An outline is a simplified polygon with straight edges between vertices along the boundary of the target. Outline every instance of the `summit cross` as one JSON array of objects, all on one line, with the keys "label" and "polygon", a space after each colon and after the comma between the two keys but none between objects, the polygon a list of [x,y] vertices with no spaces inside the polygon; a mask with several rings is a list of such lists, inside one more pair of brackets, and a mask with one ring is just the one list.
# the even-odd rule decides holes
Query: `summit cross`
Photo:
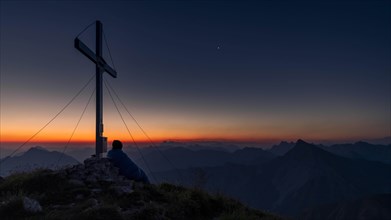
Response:
[{"label": "summit cross", "polygon": [[96,22],[96,42],[95,53],[82,42],[80,40],[78,37],[75,38],[74,43],[75,48],[96,64],[96,139],[95,143],[96,147],[96,157],[101,158],[103,153],[107,151],[107,138],[103,136],[103,87],[103,73],[106,72],[114,78],[118,77],[117,76],[117,72],[113,68],[108,65],[102,56],[102,33],[103,29],[102,24],[98,19]]}]

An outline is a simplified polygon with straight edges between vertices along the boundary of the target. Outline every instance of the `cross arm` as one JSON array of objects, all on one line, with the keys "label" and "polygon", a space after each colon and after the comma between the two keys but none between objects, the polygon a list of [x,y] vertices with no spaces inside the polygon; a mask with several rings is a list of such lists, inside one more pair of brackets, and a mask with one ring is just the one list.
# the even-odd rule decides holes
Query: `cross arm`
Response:
[{"label": "cross arm", "polygon": [[88,58],[95,63],[97,62],[96,56],[94,52],[89,49],[86,45],[77,38],[75,38],[74,44],[76,49],[77,49]]},{"label": "cross arm", "polygon": [[99,58],[99,62],[96,55],[92,50],[91,50],[82,42],[77,38],[75,38],[74,45],[76,49],[77,49],[88,58],[93,62],[96,63],[104,69],[104,71],[111,75],[114,78],[118,77],[117,76],[117,72],[107,64],[105,60],[101,57]]},{"label": "cross arm", "polygon": [[104,63],[103,66],[104,70],[114,78],[117,78],[117,72],[108,65],[107,64],[103,59]]}]

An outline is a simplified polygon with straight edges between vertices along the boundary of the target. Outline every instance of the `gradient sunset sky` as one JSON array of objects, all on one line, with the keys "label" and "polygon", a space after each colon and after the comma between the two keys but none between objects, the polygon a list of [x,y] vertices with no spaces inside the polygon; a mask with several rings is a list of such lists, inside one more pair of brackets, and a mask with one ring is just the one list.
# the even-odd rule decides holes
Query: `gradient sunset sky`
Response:
[{"label": "gradient sunset sky", "polygon": [[[391,64],[391,28],[390,1],[367,1],[134,1],[1,1],[0,5],[1,141],[5,142],[26,140],[43,126],[70,100],[95,72],[95,65],[73,47],[73,40],[87,25],[98,19],[102,21],[118,75],[116,80],[105,74],[105,78],[114,86],[124,102],[153,140],[182,139],[254,141],[294,140],[299,138],[316,141],[360,140],[390,136]],[[93,82],[70,107],[36,137],[33,141],[64,141],[69,138],[94,87]],[[106,92],[104,115],[105,135],[112,139],[129,140],[129,135]],[[95,118],[94,106],[92,102],[75,135],[74,141],[94,141]],[[94,25],[79,37],[94,49]],[[145,137],[127,115],[126,120],[137,141],[144,141]],[[111,64],[106,48],[104,48],[105,60]]]}]

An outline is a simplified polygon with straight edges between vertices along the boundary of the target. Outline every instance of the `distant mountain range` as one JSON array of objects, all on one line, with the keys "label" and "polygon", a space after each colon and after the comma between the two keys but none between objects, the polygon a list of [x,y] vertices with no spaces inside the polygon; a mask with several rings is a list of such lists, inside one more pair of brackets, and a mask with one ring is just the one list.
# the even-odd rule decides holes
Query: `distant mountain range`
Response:
[{"label": "distant mountain range", "polygon": [[[370,144],[370,143],[360,141],[353,144],[337,144],[329,146],[319,145],[315,145],[322,149],[341,156],[354,159],[362,159],[387,163],[391,164],[391,145]],[[295,146],[295,142],[281,142],[281,143],[272,147],[272,148],[268,150],[276,155],[282,156],[290,150]]]},{"label": "distant mountain range", "polygon": [[6,157],[0,160],[0,176],[6,176],[14,172],[30,171],[39,168],[49,168],[53,169],[64,166],[78,164],[78,161],[72,157],[62,153],[55,151],[49,151],[41,147],[34,147],[19,155],[12,157]]},{"label": "distant mountain range", "polygon": [[264,179],[268,179],[278,194],[273,204],[270,208],[286,214],[296,214],[305,208],[317,205],[339,201],[377,193],[389,193],[391,184],[391,165],[363,160],[354,160],[335,155],[316,146],[299,140],[292,149],[283,156],[275,159],[265,166],[261,167],[262,171],[261,175]]},{"label": "distant mountain range", "polygon": [[[210,191],[224,193],[239,199],[253,207],[270,210],[290,216],[296,216],[305,209],[325,204],[333,203],[381,193],[391,193],[391,168],[390,164],[359,159],[354,159],[338,156],[319,147],[300,140],[286,154],[266,162],[262,161],[248,164],[237,164],[231,163],[215,167],[193,168],[179,171],[182,175],[182,181],[185,185],[198,186],[202,183],[201,187]],[[181,181],[176,171],[155,173],[154,176],[162,181],[175,182]]]},{"label": "distant mountain range", "polygon": [[283,155],[293,148],[295,144],[294,142],[290,142],[282,141],[280,144],[272,146],[272,148],[268,150],[276,155],[281,156]]},{"label": "distant mountain range", "polygon": [[[227,163],[246,164],[250,164],[268,161],[276,157],[274,154],[259,148],[245,148],[237,150],[233,152],[222,151],[214,149],[193,150],[182,147],[177,147],[173,148],[168,148],[163,151],[152,150],[144,151],[144,157],[148,164],[149,168],[153,171],[166,171],[171,170],[175,167],[177,169],[184,169],[194,167],[210,167],[223,165]],[[146,169],[144,161],[138,154],[132,154],[133,158],[137,164],[139,164]]]},{"label": "distant mountain range", "polygon": [[197,151],[198,150],[210,150],[221,151],[232,152],[242,148],[236,144],[223,142],[213,141],[204,141],[184,142],[168,141],[164,141],[158,145],[159,148],[165,150],[165,149],[182,147],[185,148]]},{"label": "distant mountain range", "polygon": [[323,149],[338,155],[354,159],[362,159],[374,161],[378,161],[386,163],[391,164],[391,145],[376,145],[365,142],[360,141],[353,144],[340,144],[334,145],[327,147],[322,145],[322,149]]},{"label": "distant mountain range", "polygon": [[[148,163],[148,168],[136,148],[128,148],[124,149],[133,160],[147,172],[152,171],[149,175],[152,182],[162,182],[177,183],[198,188],[202,188],[212,192],[222,193],[238,199],[253,207],[280,213],[292,217],[298,217],[302,219],[333,219],[334,217],[342,219],[356,219],[366,213],[354,211],[367,205],[371,210],[371,215],[375,215],[378,209],[388,217],[391,217],[385,209],[389,211],[384,204],[391,192],[391,145],[375,145],[364,142],[359,142],[352,144],[340,144],[328,146],[310,144],[300,140],[296,142],[282,142],[268,150],[247,147],[241,148],[231,144],[227,150],[223,145],[215,144],[210,148],[206,145],[189,145],[183,146],[178,143],[164,142],[159,150],[152,148],[141,148],[144,158]],[[75,158],[55,151],[49,151],[39,147],[35,147],[20,155],[9,158],[4,158],[1,162],[1,176],[6,176],[12,172],[32,170],[39,167],[52,168],[79,163]],[[68,152],[72,155],[78,155],[77,159],[81,161],[94,153],[89,147]],[[320,212],[329,218],[318,218]]]}]

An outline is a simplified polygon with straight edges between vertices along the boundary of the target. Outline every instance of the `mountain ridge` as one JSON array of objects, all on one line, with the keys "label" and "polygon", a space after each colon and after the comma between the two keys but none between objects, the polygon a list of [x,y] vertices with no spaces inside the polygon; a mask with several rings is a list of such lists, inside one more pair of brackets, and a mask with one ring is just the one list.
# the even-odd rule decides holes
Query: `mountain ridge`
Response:
[{"label": "mountain ridge", "polygon": [[76,164],[80,163],[76,159],[66,154],[55,151],[50,151],[40,146],[36,146],[31,148],[19,155],[12,157],[6,157],[0,160],[1,166],[0,172],[0,176],[5,176],[9,175],[13,172],[22,172],[32,170],[39,168],[53,168]]},{"label": "mountain ridge", "polygon": [[[305,208],[321,204],[335,202],[340,200],[351,199],[367,195],[390,192],[391,178],[384,174],[391,173],[391,166],[380,162],[352,159],[336,155],[312,144],[299,140],[292,149],[284,155],[275,158],[265,163],[261,162],[248,165],[231,163],[216,167],[206,167],[199,169],[180,170],[186,179],[190,180],[204,177],[203,188],[213,192],[223,192],[241,200],[252,207],[269,210],[290,216],[296,216]],[[165,172],[155,175],[175,182],[175,172]],[[193,185],[195,182],[187,181],[186,185]]]},{"label": "mountain ridge", "polygon": [[[283,156],[272,161],[269,165],[270,169],[265,174],[276,185],[281,197],[276,201],[274,209],[288,213],[297,213],[294,210],[302,209],[310,205],[315,205],[319,203],[333,202],[339,199],[352,198],[372,193],[376,193],[368,186],[379,186],[378,190],[381,192],[387,191],[387,185],[391,183],[391,179],[387,178],[382,178],[382,174],[386,173],[390,171],[390,166],[377,162],[373,162],[362,160],[354,160],[335,155],[320,148],[312,144],[299,140],[294,147]],[[302,204],[296,202],[302,200]],[[363,172],[367,170],[368,174]]]}]

